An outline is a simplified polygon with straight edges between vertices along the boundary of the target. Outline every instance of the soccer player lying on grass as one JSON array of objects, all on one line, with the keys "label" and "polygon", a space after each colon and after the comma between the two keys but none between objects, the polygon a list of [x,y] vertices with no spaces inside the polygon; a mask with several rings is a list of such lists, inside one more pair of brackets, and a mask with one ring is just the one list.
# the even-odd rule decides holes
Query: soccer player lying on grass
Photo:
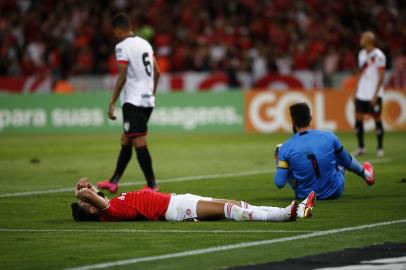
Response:
[{"label": "soccer player lying on grass", "polygon": [[375,183],[373,168],[369,162],[361,164],[344,149],[336,135],[331,132],[315,130],[310,129],[311,116],[310,109],[306,103],[298,103],[290,107],[290,113],[292,120],[294,135],[286,142],[282,145],[278,145],[274,155],[277,162],[277,168],[275,178],[275,183],[277,187],[282,188],[288,183],[295,192],[297,198],[305,198],[309,193],[314,191],[318,199],[335,199],[340,197],[343,192],[345,180],[344,175],[344,169],[351,171],[363,178],[369,186]]},{"label": "soccer player lying on grass", "polygon": [[121,221],[154,220],[179,221],[190,220],[207,220],[230,219],[238,221],[295,221],[297,216],[303,218],[312,216],[312,210],[315,204],[315,194],[311,193],[304,201],[299,204],[294,200],[289,206],[284,208],[264,206],[254,206],[242,201],[236,201],[203,197],[191,194],[166,194],[146,189],[124,193],[110,200],[104,197],[104,194],[98,191],[86,178],[80,179],[75,188],[75,196],[80,201],[71,204],[73,219],[77,221]]}]

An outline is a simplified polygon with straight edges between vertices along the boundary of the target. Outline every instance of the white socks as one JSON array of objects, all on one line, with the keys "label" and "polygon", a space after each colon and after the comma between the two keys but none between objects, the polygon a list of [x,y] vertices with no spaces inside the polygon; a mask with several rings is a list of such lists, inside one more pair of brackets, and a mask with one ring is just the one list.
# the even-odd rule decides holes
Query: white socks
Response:
[{"label": "white socks", "polygon": [[231,219],[239,221],[285,221],[289,220],[290,216],[290,210],[291,206],[284,208],[273,207],[259,206],[252,206],[245,202],[241,201],[241,205],[245,207],[243,208],[231,203],[226,203],[224,207],[224,211],[226,219]]},{"label": "white socks", "polygon": [[256,210],[269,212],[273,217],[272,221],[284,221],[289,220],[291,211],[291,205],[290,205],[285,208],[274,207],[268,206],[257,206],[248,204],[247,202],[242,201],[240,202],[242,207],[242,208],[250,210]]},{"label": "white socks", "polygon": [[307,202],[307,198],[301,202],[298,207],[297,212],[297,216],[301,218],[304,218],[305,208]]}]

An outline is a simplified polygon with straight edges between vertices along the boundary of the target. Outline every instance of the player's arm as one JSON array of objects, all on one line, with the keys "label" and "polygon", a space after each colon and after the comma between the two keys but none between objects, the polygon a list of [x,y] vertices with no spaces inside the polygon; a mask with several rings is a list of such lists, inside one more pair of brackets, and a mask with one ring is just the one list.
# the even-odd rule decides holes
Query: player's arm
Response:
[{"label": "player's arm", "polygon": [[119,72],[117,80],[115,85],[113,94],[109,107],[108,115],[111,120],[115,120],[116,118],[114,114],[115,104],[121,92],[126,81],[127,75],[128,63],[124,62],[125,61],[120,61],[118,64],[118,70]]},{"label": "player's arm", "polygon": [[355,93],[357,91],[358,87],[359,80],[362,73],[362,70],[361,69],[357,69],[354,73],[355,81],[355,89],[353,89]]},{"label": "player's arm", "polygon": [[75,191],[75,196],[80,200],[88,203],[98,209],[106,209],[109,205],[109,204],[108,200],[100,196],[89,188],[82,188],[80,189],[76,188]]},{"label": "player's arm", "polygon": [[277,144],[274,156],[276,161],[276,172],[274,180],[275,181],[275,185],[279,188],[283,188],[286,184],[288,182],[289,176],[289,166],[287,161],[286,160],[285,153],[282,149],[282,144]]},{"label": "player's arm", "polygon": [[375,104],[377,101],[379,91],[383,84],[384,80],[385,71],[385,67],[380,67],[378,70],[378,81],[374,94],[373,99],[371,101],[372,104]]},{"label": "player's arm", "polygon": [[366,59],[367,61],[365,54],[364,56],[361,50],[358,55],[358,67],[356,70],[354,76],[355,74],[356,82],[355,87],[357,87],[353,90],[356,92],[358,88],[359,81],[361,77],[362,73],[363,73],[367,66]]},{"label": "player's arm", "polygon": [[156,60],[155,56],[153,57],[154,65],[154,82],[153,95],[155,95],[157,88],[160,76],[160,70]]},{"label": "player's arm", "polygon": [[275,176],[275,185],[279,188],[283,188],[286,184],[288,180],[288,175],[289,173],[288,169],[283,169],[277,168]]}]

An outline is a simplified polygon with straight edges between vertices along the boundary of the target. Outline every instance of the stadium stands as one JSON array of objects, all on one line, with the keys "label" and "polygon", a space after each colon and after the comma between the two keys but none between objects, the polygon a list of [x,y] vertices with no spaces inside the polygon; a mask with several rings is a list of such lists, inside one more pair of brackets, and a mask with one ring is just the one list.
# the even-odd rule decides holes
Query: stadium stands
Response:
[{"label": "stadium stands", "polygon": [[0,76],[16,76],[37,74],[50,75],[56,77],[81,74],[114,74],[116,70],[113,39],[110,24],[111,15],[119,11],[128,12],[133,19],[133,24],[138,34],[150,40],[155,48],[161,69],[167,72],[233,70],[251,72],[255,79],[269,72],[287,74],[294,70],[321,70],[326,75],[339,71],[350,71],[355,67],[359,33],[371,27],[379,37],[379,45],[387,55],[389,69],[392,62],[404,62],[406,43],[406,3],[400,0],[370,1],[354,1],[348,0],[334,1],[326,5],[322,0],[290,0],[258,1],[242,0],[228,1],[224,0],[210,1],[199,0],[187,1],[131,1],[125,0],[105,1],[54,1],[50,0],[38,1],[17,0],[0,2]]}]

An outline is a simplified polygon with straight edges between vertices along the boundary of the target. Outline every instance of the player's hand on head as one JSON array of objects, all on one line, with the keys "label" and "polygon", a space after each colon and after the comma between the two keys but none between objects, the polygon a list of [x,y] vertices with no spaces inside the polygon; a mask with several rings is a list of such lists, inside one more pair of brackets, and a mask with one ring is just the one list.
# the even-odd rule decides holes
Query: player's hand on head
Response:
[{"label": "player's hand on head", "polygon": [[78,183],[77,184],[76,189],[79,190],[83,188],[88,188],[90,189],[92,185],[91,184],[86,177],[79,179]]},{"label": "player's hand on head", "polygon": [[108,111],[108,115],[109,119],[114,120],[116,119],[116,116],[114,115],[115,105],[114,103],[110,103],[109,106]]}]

